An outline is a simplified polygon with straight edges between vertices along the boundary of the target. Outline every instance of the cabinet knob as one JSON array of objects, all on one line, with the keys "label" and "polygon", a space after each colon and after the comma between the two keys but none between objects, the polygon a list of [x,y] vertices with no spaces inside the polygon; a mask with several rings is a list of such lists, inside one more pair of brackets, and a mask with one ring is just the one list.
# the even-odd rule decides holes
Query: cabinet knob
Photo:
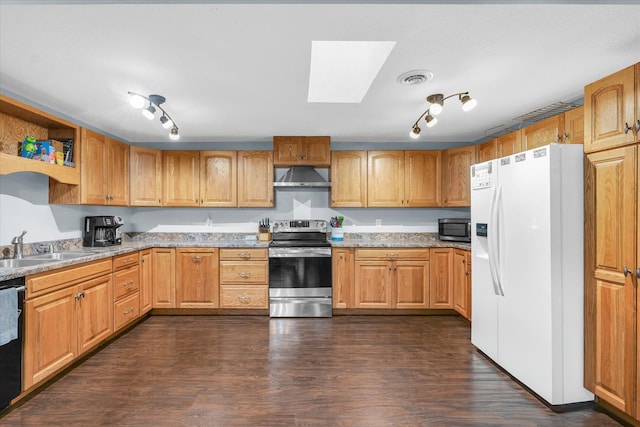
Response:
[{"label": "cabinet knob", "polygon": [[239,272],[238,275],[242,278],[249,278],[251,277],[251,273],[249,272]]},{"label": "cabinet knob", "polygon": [[626,121],[625,123],[624,128],[624,133],[627,134],[630,130],[633,131],[635,126],[631,126],[631,128]]},{"label": "cabinet knob", "polygon": [[625,277],[630,274],[632,275],[634,274],[632,270],[628,269],[628,268],[625,264],[623,267],[623,273]]}]

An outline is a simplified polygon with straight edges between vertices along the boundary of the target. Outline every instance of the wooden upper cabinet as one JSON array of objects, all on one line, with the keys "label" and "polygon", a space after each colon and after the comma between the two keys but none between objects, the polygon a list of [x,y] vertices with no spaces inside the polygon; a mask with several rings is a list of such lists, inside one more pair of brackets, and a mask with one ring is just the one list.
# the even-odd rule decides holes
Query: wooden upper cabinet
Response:
[{"label": "wooden upper cabinet", "polygon": [[305,165],[319,167],[330,167],[330,136],[274,136],[273,140],[274,144],[274,166],[279,167],[286,167],[294,165]]},{"label": "wooden upper cabinet", "polygon": [[200,151],[200,206],[209,207],[237,207],[237,151]]},{"label": "wooden upper cabinet", "polygon": [[129,145],[107,138],[108,167],[107,184],[107,205],[129,206]]},{"label": "wooden upper cabinet", "polygon": [[130,172],[130,206],[162,206],[162,150],[136,146],[130,146],[129,168]]},{"label": "wooden upper cabinet", "polygon": [[200,186],[199,177],[199,151],[173,150],[163,152],[163,180],[164,184],[163,191],[163,206],[198,206]]},{"label": "wooden upper cabinet", "polygon": [[522,134],[522,128],[517,130],[509,133],[499,137],[496,139],[497,149],[497,158],[505,157],[513,154],[519,152],[523,151]]},{"label": "wooden upper cabinet", "polygon": [[584,105],[576,108],[569,110],[564,113],[564,132],[562,136],[562,142],[573,144],[584,144],[584,134],[585,130],[584,121]]},{"label": "wooden upper cabinet", "polygon": [[636,111],[635,102],[640,103],[636,87],[636,74],[640,65],[635,65],[624,69],[585,86],[584,97],[585,133],[584,151],[588,153],[633,143],[638,140],[638,122],[640,113]]},{"label": "wooden upper cabinet", "polygon": [[493,138],[495,139],[490,140],[478,145],[477,150],[477,163],[480,163],[498,158],[498,150],[497,139]]},{"label": "wooden upper cabinet", "polygon": [[368,151],[368,173],[367,178],[368,184],[367,207],[396,207],[404,205],[404,188],[405,182],[404,178],[405,162],[404,151],[396,150],[388,151]]},{"label": "wooden upper cabinet", "polygon": [[564,134],[564,114],[559,114],[540,121],[524,128],[524,145],[526,150],[528,150],[544,146],[554,142],[560,142],[563,134]]},{"label": "wooden upper cabinet", "polygon": [[367,203],[367,151],[332,151],[331,158],[331,207],[366,207]]},{"label": "wooden upper cabinet", "polygon": [[445,150],[443,160],[443,206],[458,207],[465,207],[470,206],[470,166],[476,163],[476,145],[471,146],[459,147]]},{"label": "wooden upper cabinet", "polygon": [[107,200],[108,168],[108,160],[107,141],[107,137],[96,132],[83,128],[81,132],[82,136],[81,163],[81,198],[80,203],[93,204],[106,204]]},{"label": "wooden upper cabinet", "polygon": [[442,152],[438,150],[416,150],[416,151],[405,151],[405,167],[404,206],[413,207],[436,207],[441,205],[441,170]]},{"label": "wooden upper cabinet", "polygon": [[82,146],[80,159],[81,169],[80,198],[79,203],[86,204],[127,206],[129,202],[129,146],[93,131],[82,128]]},{"label": "wooden upper cabinet", "polygon": [[274,171],[273,155],[272,151],[238,151],[238,207],[274,207],[273,187]]}]

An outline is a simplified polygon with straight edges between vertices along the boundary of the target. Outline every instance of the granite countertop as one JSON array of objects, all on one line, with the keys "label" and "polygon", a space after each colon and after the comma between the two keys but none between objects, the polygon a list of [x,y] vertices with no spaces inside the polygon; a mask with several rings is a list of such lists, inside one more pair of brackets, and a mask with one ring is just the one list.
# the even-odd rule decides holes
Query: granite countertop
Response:
[{"label": "granite countertop", "polygon": [[[269,241],[256,240],[254,235],[197,233],[132,233],[120,245],[100,248],[96,247],[82,247],[80,239],[72,239],[68,241],[55,242],[55,252],[62,252],[71,251],[84,254],[76,258],[64,260],[53,260],[33,266],[27,266],[15,268],[0,268],[0,281],[62,268],[155,247],[181,248],[190,247],[239,248],[268,248]],[[467,250],[471,249],[470,243],[448,242],[438,240],[437,235],[433,233],[355,233],[346,235],[343,241],[329,240],[333,247],[354,248],[387,248],[391,247],[408,248],[449,247]],[[25,260],[37,252],[36,248],[39,244],[32,244],[25,247]]]}]

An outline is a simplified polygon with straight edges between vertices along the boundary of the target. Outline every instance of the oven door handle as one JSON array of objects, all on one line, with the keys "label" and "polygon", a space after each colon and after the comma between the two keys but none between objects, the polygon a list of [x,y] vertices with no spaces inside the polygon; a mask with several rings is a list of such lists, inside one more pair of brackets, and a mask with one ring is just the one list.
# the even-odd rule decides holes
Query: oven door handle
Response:
[{"label": "oven door handle", "polygon": [[300,258],[323,257],[331,257],[331,248],[269,248],[269,258]]}]

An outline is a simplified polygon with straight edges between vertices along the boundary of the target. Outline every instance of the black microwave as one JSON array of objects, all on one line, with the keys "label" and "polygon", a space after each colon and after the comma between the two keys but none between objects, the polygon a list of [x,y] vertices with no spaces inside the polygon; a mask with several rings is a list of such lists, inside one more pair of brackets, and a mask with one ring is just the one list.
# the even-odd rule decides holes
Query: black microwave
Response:
[{"label": "black microwave", "polygon": [[440,240],[448,241],[467,242],[471,242],[471,222],[469,218],[442,218],[438,220],[438,234]]}]

